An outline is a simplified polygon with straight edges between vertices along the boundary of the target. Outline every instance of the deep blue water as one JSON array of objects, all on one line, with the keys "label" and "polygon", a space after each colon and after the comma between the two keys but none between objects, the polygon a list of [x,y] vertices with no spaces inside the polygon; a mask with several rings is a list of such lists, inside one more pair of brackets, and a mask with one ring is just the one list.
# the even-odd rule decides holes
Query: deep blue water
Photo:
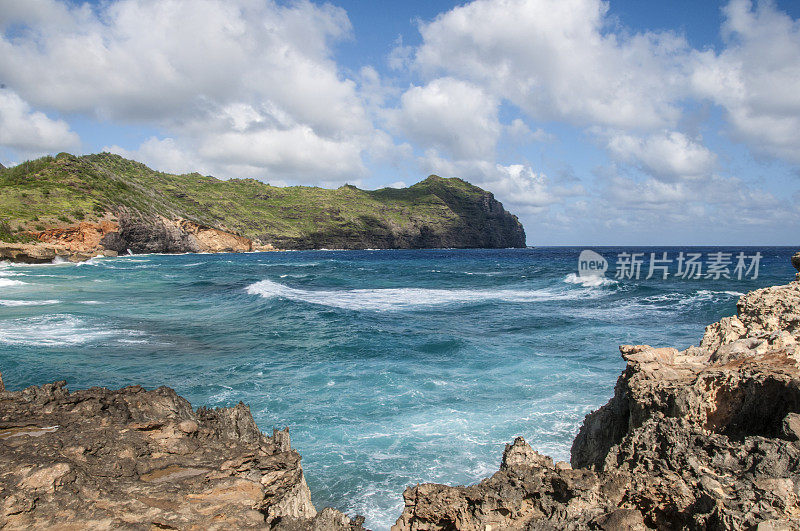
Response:
[{"label": "deep blue water", "polygon": [[[0,369],[10,390],[66,378],[71,388],[170,385],[197,406],[228,406],[241,400],[249,404],[262,430],[290,426],[293,446],[299,450],[315,504],[366,515],[368,527],[387,529],[402,512],[402,491],[407,485],[428,481],[461,484],[472,483],[496,471],[504,444],[521,434],[538,450],[567,461],[570,444],[585,414],[608,401],[623,364],[616,346],[630,342],[682,348],[698,342],[705,325],[734,312],[737,297],[748,290],[791,281],[794,271],[788,261],[794,248],[741,249],[748,254],[763,253],[758,279],[734,280],[611,280],[586,286],[575,277],[579,248],[546,248],[521,250],[329,251],[205,255],[139,256],[40,266],[0,265]],[[598,249],[613,265],[619,248]],[[636,249],[669,253],[671,259],[685,248]],[[704,254],[716,249],[690,249]]]}]

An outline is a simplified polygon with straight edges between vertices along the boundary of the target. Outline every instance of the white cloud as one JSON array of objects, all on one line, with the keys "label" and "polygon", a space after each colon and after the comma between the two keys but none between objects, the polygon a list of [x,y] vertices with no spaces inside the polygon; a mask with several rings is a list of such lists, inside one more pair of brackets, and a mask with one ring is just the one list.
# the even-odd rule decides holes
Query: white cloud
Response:
[{"label": "white cloud", "polygon": [[7,89],[0,89],[0,146],[6,148],[14,150],[24,157],[30,157],[44,153],[70,150],[78,148],[80,144],[79,136],[73,132],[65,121],[52,119],[41,112],[33,111],[28,103],[15,93]]},{"label": "white cloud", "polygon": [[113,153],[138,161],[162,171],[179,174],[194,172],[205,174],[212,173],[210,167],[198,166],[195,158],[187,151],[181,149],[173,138],[160,139],[155,137],[151,137],[146,140],[135,150],[130,150],[117,145],[103,147],[102,151]]},{"label": "white cloud", "polygon": [[412,86],[401,96],[400,109],[390,112],[388,122],[390,127],[403,133],[414,143],[425,148],[433,148],[444,151],[457,159],[493,158],[496,143],[502,130],[497,116],[498,108],[498,101],[479,88],[470,83],[450,78],[440,78],[432,81],[424,86]]},{"label": "white cloud", "polygon": [[424,41],[417,51],[414,65],[430,76],[442,72],[478,83],[494,94],[509,100],[535,118],[567,120],[578,125],[601,125],[622,128],[648,129],[674,126],[681,114],[675,99],[684,93],[682,72],[687,50],[686,40],[669,33],[647,33],[628,35],[606,31],[608,5],[600,0],[478,0],[446,12],[420,28]]},{"label": "white cloud", "polygon": [[716,168],[717,156],[704,146],[679,132],[671,131],[645,137],[644,138],[619,132],[608,133],[607,145],[612,156],[623,162],[632,164],[663,181],[673,181],[681,179],[694,179],[708,176]]},{"label": "white cloud", "polygon": [[[319,6],[303,0],[284,6],[271,1],[239,0],[167,0],[121,0],[96,6],[68,4],[54,0],[38,0],[23,8],[12,0],[0,0],[2,14],[0,41],[0,78],[32,104],[102,119],[155,126],[174,144],[158,147],[150,140],[139,151],[173,166],[189,161],[196,167],[219,167],[234,154],[261,177],[273,179],[308,172],[308,178],[331,178],[364,172],[360,153],[369,148],[374,129],[353,80],[342,78],[331,55],[330,44],[350,37],[351,26],[344,10],[327,4]],[[14,24],[14,36],[4,31]],[[179,149],[180,156],[169,154]]]},{"label": "white cloud", "polygon": [[724,108],[735,139],[746,142],[756,152],[800,164],[800,136],[796,135],[800,127],[800,22],[779,11],[771,2],[761,2],[754,8],[748,0],[732,0],[724,10],[726,19],[722,29],[727,47],[718,54],[711,50],[696,53],[691,81],[694,89],[699,95],[710,99]]},{"label": "white cloud", "polygon": [[531,213],[541,212],[554,205],[562,202],[565,197],[581,194],[585,192],[579,184],[569,188],[553,186],[547,176],[542,173],[536,172],[529,166],[520,164],[503,165],[483,160],[451,160],[443,157],[435,150],[428,150],[418,162],[422,172],[436,174],[446,177],[459,177],[492,192],[506,207],[510,206],[516,211]]},{"label": "white cloud", "polygon": [[104,150],[137,160],[156,168],[175,173],[198,172],[219,176],[258,177],[274,183],[288,181],[319,184],[328,183],[358,182],[365,174],[360,157],[363,148],[356,142],[337,142],[318,136],[308,127],[300,127],[285,130],[263,129],[259,131],[244,131],[230,130],[204,135],[195,142],[177,141],[172,138],[159,139],[152,136],[133,151],[116,146],[105,147]]},{"label": "white cloud", "polygon": [[638,180],[613,174],[604,179],[600,195],[591,206],[591,213],[597,224],[601,224],[609,230],[625,230],[629,237],[635,232],[653,235],[659,234],[658,239],[669,238],[670,232],[685,231],[695,242],[712,243],[713,239],[706,239],[708,234],[729,238],[738,231],[751,231],[756,227],[777,227],[798,223],[795,208],[785,199],[750,185],[739,178],[711,175],[704,179],[666,182],[653,178]]},{"label": "white cloud", "polygon": [[548,142],[554,140],[554,135],[548,133],[541,128],[537,128],[535,131],[531,130],[527,124],[521,118],[515,118],[511,123],[505,127],[507,134],[514,140],[521,143],[534,142]]}]

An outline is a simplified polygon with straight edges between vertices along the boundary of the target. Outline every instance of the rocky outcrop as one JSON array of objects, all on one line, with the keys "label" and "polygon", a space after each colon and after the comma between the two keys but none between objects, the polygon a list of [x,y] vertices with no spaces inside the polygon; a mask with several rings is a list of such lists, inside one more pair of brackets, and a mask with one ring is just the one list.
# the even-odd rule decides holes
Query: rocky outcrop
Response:
[{"label": "rocky outcrop", "polygon": [[232,252],[248,252],[253,250],[253,242],[249,239],[215,228],[203,225],[181,218],[171,219],[161,216],[137,216],[124,211],[119,214],[119,230],[106,235],[99,243],[106,248],[122,253],[130,249],[134,253]]},{"label": "rocky outcrop", "polygon": [[7,260],[13,262],[33,264],[44,263],[49,263],[58,257],[65,257],[69,256],[69,252],[65,247],[48,244],[14,243],[0,242],[0,260]]},{"label": "rocky outcrop", "polygon": [[95,222],[83,222],[70,226],[52,228],[32,233],[37,241],[33,243],[10,243],[0,242],[0,259],[23,263],[48,263],[57,258],[77,262],[87,260],[95,256],[116,256],[130,251],[135,253],[236,252],[265,251],[276,250],[271,246],[256,246],[250,239],[218,229],[180,218],[172,220],[160,216],[144,217],[122,212],[117,220],[105,219]]},{"label": "rocky outcrop", "polygon": [[532,450],[521,438],[507,447],[500,471],[475,486],[418,485],[404,492],[406,507],[394,530],[470,529],[800,529],[800,343],[800,280],[789,284],[754,291],[739,299],[737,315],[708,326],[699,347],[691,347],[683,351],[639,345],[619,348],[628,365],[616,384],[615,394],[609,403],[587,417],[572,447],[571,465],[556,463]]},{"label": "rocky outcrop", "polygon": [[119,230],[119,225],[115,221],[107,220],[101,220],[95,223],[91,222],[82,222],[73,226],[52,228],[34,233],[35,237],[38,241],[62,247],[74,253],[95,253],[102,250],[101,242],[105,236]]},{"label": "rocky outcrop", "polygon": [[71,393],[60,382],[15,392],[4,391],[0,383],[0,529],[62,528],[79,529],[119,528],[134,529],[360,529],[363,518],[352,519],[330,508],[317,513],[311,501],[297,452],[291,449],[288,431],[275,430],[270,438],[259,431],[247,407],[240,403],[234,408],[192,410],[190,404],[166,386],[149,392],[137,386],[112,391],[101,387]]}]

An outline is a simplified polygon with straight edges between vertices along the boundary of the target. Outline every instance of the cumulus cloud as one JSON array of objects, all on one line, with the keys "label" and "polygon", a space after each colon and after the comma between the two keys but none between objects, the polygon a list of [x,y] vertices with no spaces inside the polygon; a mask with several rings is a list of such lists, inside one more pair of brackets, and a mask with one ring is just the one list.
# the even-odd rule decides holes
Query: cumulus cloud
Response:
[{"label": "cumulus cloud", "polygon": [[389,126],[404,134],[416,144],[443,151],[458,159],[493,158],[495,146],[501,132],[501,128],[498,118],[498,101],[473,84],[451,78],[438,78],[423,86],[413,86],[401,95],[400,109],[389,113]]},{"label": "cumulus cloud", "polygon": [[779,11],[771,2],[759,2],[755,8],[749,0],[733,0],[724,8],[725,20],[722,31],[727,46],[719,53],[709,50],[696,53],[691,82],[696,92],[724,108],[732,128],[733,137],[748,144],[758,153],[784,159],[794,163],[800,163],[800,137],[796,134],[800,127],[800,22]]},{"label": "cumulus cloud", "polygon": [[663,181],[673,181],[681,179],[694,179],[709,176],[716,166],[717,156],[703,145],[676,131],[641,137],[618,132],[608,133],[607,145],[611,155],[623,162],[632,164]]},{"label": "cumulus cloud", "polygon": [[[722,50],[693,50],[682,36],[669,32],[632,32],[618,26],[608,15],[608,4],[599,0],[476,0],[453,9],[420,26],[423,42],[415,52],[412,65],[428,79],[445,75],[475,84],[502,102],[509,101],[533,118],[569,122],[579,127],[613,129],[632,137],[658,133],[665,130],[678,131],[679,126],[686,123],[686,101],[708,100],[724,108],[727,121],[726,128],[734,139],[745,142],[755,153],[775,157],[795,164],[800,162],[800,137],[793,133],[800,128],[800,23],[778,10],[772,2],[760,2],[755,8],[749,0],[732,0],[724,9],[725,20],[721,30],[725,45]],[[697,159],[710,157],[695,149]],[[681,143],[674,138],[661,145]]]},{"label": "cumulus cloud", "polygon": [[[316,171],[324,178],[347,173],[362,174],[361,151],[368,149],[373,128],[353,80],[342,78],[329,50],[332,43],[350,37],[351,25],[343,9],[301,1],[284,6],[271,1],[235,0],[167,0],[120,0],[112,3],[74,5],[52,0],[19,3],[12,0],[0,0],[3,13],[0,23],[0,77],[31,104],[104,119],[157,126],[168,137],[183,154],[177,159],[170,154],[165,160],[191,159],[196,167],[222,167],[234,152],[245,166],[252,166],[262,177],[287,176]],[[140,150],[155,155],[154,144],[149,140]]]},{"label": "cumulus cloud", "polygon": [[606,31],[608,4],[599,0],[477,0],[447,12],[420,28],[424,42],[417,51],[414,64],[422,72],[432,76],[442,72],[478,83],[488,88],[491,93],[509,100],[535,118],[566,120],[579,125],[601,125],[634,129],[668,127],[676,123],[681,112],[674,99],[684,91],[681,76],[687,49],[685,40],[671,33],[641,33],[629,35]]},{"label": "cumulus cloud", "polygon": [[572,183],[567,187],[554,182],[545,175],[524,164],[513,164],[505,165],[483,160],[453,160],[442,156],[435,150],[429,150],[417,161],[421,168],[429,168],[430,172],[449,177],[459,177],[493,192],[496,198],[507,206],[511,206],[517,211],[527,213],[542,213],[552,206],[563,202],[565,198],[586,194],[581,183]]},{"label": "cumulus cloud", "polygon": [[33,156],[45,153],[77,149],[80,145],[79,135],[73,132],[65,121],[52,119],[41,112],[32,110],[29,104],[14,92],[7,89],[0,89],[0,147],[11,149],[23,155]]},{"label": "cumulus cloud", "polygon": [[534,132],[521,118],[514,118],[510,124],[505,127],[506,132],[513,140],[521,143],[534,142],[548,142],[554,140],[555,136],[538,127]]},{"label": "cumulus cloud", "polygon": [[102,151],[117,154],[127,158],[139,161],[162,171],[179,174],[194,172],[205,174],[213,173],[209,167],[197,164],[196,158],[190,152],[180,148],[173,138],[164,138],[150,137],[134,150],[127,149],[117,145],[103,147]]}]

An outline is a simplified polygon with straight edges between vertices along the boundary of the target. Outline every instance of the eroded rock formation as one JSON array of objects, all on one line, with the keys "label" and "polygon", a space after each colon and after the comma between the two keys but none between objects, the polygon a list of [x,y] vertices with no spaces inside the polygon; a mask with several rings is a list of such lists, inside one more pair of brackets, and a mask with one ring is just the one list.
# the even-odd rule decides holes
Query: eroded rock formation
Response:
[{"label": "eroded rock formation", "polygon": [[135,253],[242,252],[275,250],[272,246],[255,246],[252,240],[238,235],[181,218],[171,219],[160,216],[149,217],[133,216],[123,212],[117,221],[111,217],[95,222],[81,222],[75,225],[52,228],[32,233],[37,240],[33,243],[12,243],[0,242],[0,260],[24,263],[48,263],[58,258],[75,262],[85,261],[95,256],[116,256],[130,251]]},{"label": "eroded rock formation", "polygon": [[171,219],[161,216],[141,217],[122,212],[119,215],[119,230],[108,234],[99,243],[106,248],[122,253],[130,249],[133,253],[233,252],[248,252],[254,250],[253,243],[250,239],[180,218]]},{"label": "eroded rock formation", "polygon": [[137,386],[114,391],[98,388],[69,393],[62,382],[12,392],[4,391],[0,383],[0,529],[87,529],[110,528],[145,529],[360,529],[362,519],[353,520],[330,508],[316,513],[300,464],[300,455],[290,447],[288,431],[274,430],[272,438],[259,431],[247,407],[240,403],[235,408],[193,410],[188,402],[166,386],[149,392]]},{"label": "eroded rock formation", "polygon": [[[800,367],[800,280],[790,284],[757,290],[740,298],[737,315],[708,326],[700,346],[681,351],[644,345],[620,347],[627,366],[609,403],[587,417],[572,447],[571,466],[537,454],[521,437],[506,448],[500,471],[476,485],[461,488],[427,484],[408,488],[404,494],[406,508],[393,530],[472,529],[800,529]],[[800,259],[792,259],[800,268]]]}]

